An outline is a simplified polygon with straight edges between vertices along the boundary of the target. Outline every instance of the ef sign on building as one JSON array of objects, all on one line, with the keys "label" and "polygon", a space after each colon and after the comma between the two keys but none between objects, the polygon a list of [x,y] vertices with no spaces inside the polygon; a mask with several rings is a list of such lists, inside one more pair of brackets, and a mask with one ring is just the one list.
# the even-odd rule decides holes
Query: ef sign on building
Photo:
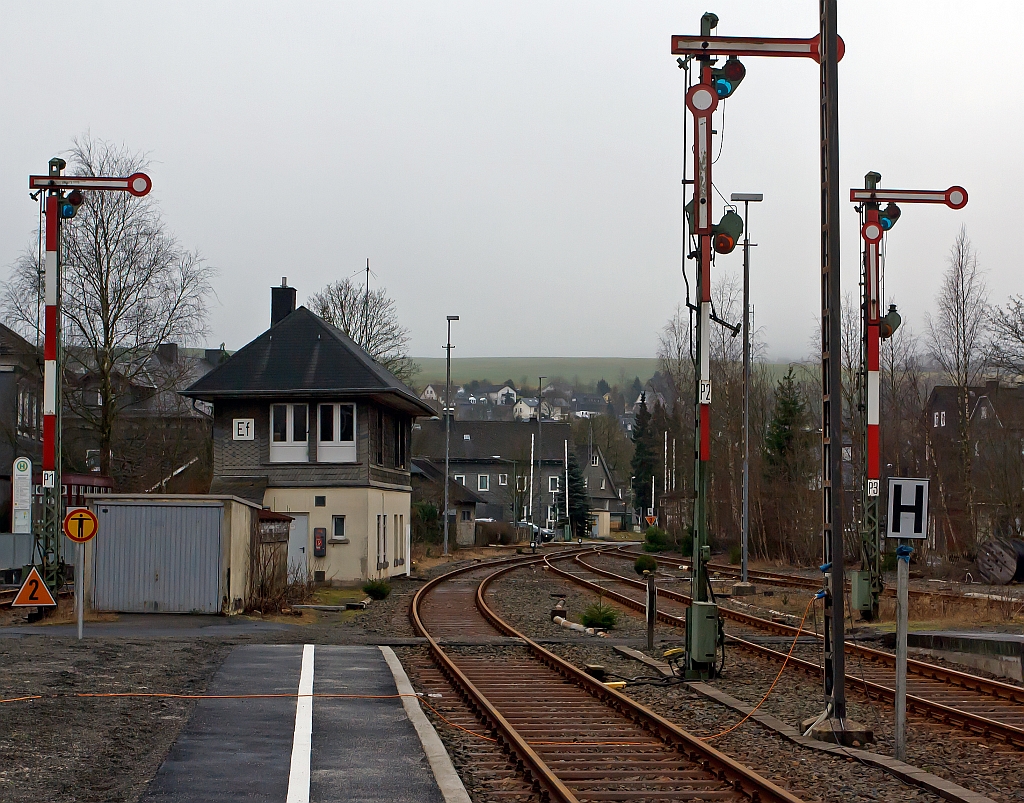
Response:
[{"label": "ef sign on building", "polygon": [[922,539],[927,538],[928,522],[928,494],[929,480],[925,479],[889,477],[887,538]]}]

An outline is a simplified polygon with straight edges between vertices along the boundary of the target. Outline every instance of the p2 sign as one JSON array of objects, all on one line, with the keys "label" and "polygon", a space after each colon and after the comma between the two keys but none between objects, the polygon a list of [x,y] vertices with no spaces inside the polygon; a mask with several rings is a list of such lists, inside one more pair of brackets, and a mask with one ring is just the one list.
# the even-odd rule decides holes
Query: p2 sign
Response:
[{"label": "p2 sign", "polygon": [[887,538],[926,539],[928,530],[928,501],[929,479],[890,477],[888,483]]}]

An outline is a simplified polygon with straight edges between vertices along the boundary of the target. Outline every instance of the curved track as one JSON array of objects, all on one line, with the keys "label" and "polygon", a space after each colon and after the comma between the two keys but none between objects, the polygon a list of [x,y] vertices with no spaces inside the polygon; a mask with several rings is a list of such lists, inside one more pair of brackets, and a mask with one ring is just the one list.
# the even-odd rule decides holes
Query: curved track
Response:
[{"label": "curved track", "polygon": [[[578,801],[684,801],[699,800],[799,802],[795,797],[622,694],[597,681],[529,639],[499,618],[486,602],[487,585],[508,571],[545,561],[546,557],[532,557],[463,568],[430,581],[415,596],[409,613],[415,629],[426,638],[434,660],[531,783],[547,800],[571,803]],[[485,636],[512,636],[522,643],[499,663],[492,657],[443,649],[440,640]]]},{"label": "curved track", "polygon": [[[1024,749],[1024,688],[911,659],[908,663],[908,709],[936,720],[1019,747]],[[846,653],[863,658],[860,675],[846,674],[848,687],[858,689],[874,699],[894,699],[895,656],[886,652],[847,642]],[[721,615],[735,624],[727,637],[732,644],[775,660],[784,660],[785,654],[743,638],[740,634],[756,632],[796,637],[797,628],[720,606]],[[681,593],[659,587],[659,620],[677,628],[685,628],[684,610],[691,598]],[[597,584],[561,569],[548,559],[549,569],[560,576],[598,592],[634,610],[644,611],[642,600]],[[613,580],[624,587],[644,589],[645,583],[592,564],[582,554],[574,556],[574,562],[590,574]],[[823,670],[818,663],[792,657],[790,663],[813,675],[819,676]],[[603,552],[612,557],[625,557],[612,551]],[[595,554],[600,550],[589,550],[589,554]]]}]

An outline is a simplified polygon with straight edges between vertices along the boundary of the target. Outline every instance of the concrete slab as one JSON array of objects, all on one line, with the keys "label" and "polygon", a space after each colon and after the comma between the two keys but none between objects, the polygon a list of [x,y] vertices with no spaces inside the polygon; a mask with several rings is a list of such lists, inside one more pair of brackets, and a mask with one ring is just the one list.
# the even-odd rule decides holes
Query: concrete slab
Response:
[{"label": "concrete slab", "polygon": [[[908,634],[908,645],[912,650],[912,657],[939,658],[989,672],[995,675],[1019,681],[1024,680],[1024,634],[983,631],[917,631]],[[891,648],[895,643],[895,634],[886,634],[883,643]]]},{"label": "concrete slab", "polygon": [[293,770],[293,743],[297,732],[296,699],[302,662],[303,645],[247,645],[234,649],[212,682],[209,695],[282,694],[286,697],[247,699],[202,699],[157,774],[140,800],[144,803],[183,803],[200,800],[222,803],[276,801],[355,801],[359,803],[445,803],[419,738],[398,695],[395,680],[382,652],[375,646],[317,646],[313,652],[313,694],[340,694],[354,697],[313,698],[308,796],[289,794],[289,775]]}]

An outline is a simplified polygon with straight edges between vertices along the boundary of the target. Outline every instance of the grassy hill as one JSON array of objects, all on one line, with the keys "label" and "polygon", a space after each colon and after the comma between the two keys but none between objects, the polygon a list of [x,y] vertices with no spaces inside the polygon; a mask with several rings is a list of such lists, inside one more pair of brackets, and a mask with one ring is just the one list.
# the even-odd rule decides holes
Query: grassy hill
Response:
[{"label": "grassy hill", "polygon": [[[624,382],[629,385],[636,376],[643,382],[650,378],[658,368],[658,360],[654,358],[574,357],[533,358],[486,357],[482,358],[452,358],[452,383],[457,384],[486,379],[498,385],[510,378],[518,387],[524,383],[535,388],[538,376],[546,376],[548,380],[559,378],[570,382],[590,385],[603,378],[611,385]],[[421,371],[413,380],[417,386],[445,382],[445,359],[417,357],[414,361],[421,366]]]}]

